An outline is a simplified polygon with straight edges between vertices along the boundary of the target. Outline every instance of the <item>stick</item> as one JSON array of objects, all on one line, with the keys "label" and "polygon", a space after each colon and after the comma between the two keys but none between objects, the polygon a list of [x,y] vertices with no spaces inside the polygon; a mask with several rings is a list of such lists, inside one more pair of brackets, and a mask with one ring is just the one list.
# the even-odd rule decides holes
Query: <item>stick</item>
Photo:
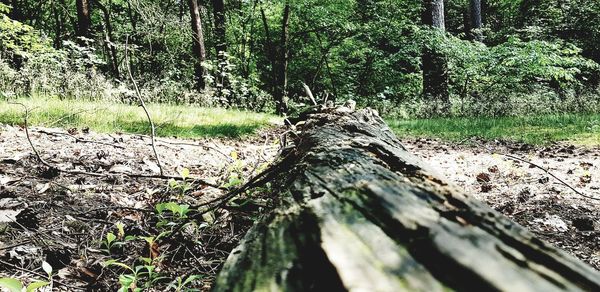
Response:
[{"label": "stick", "polygon": [[132,74],[129,62],[128,53],[128,40],[129,36],[127,34],[125,45],[125,61],[128,73],[129,76],[134,86],[137,98],[140,102],[140,104],[144,111],[146,115],[151,128],[151,141],[152,147],[159,169],[161,177],[164,174],[160,159],[156,149],[155,142],[155,127],[148,110],[142,97],[138,86]]},{"label": "stick", "polygon": [[120,149],[125,149],[125,147],[111,143],[82,139],[73,135],[67,133],[53,132],[38,129],[37,132],[49,135],[61,135],[70,137],[74,139],[76,143],[92,143],[96,144],[109,146]]},{"label": "stick", "polygon": [[600,201],[600,198],[593,197],[585,194],[579,191],[546,169],[534,163],[518,157],[512,155],[506,154],[501,154],[504,156],[511,159],[523,162],[542,170],[543,171],[558,181],[562,184],[567,187],[580,196],[593,200],[595,200]]}]

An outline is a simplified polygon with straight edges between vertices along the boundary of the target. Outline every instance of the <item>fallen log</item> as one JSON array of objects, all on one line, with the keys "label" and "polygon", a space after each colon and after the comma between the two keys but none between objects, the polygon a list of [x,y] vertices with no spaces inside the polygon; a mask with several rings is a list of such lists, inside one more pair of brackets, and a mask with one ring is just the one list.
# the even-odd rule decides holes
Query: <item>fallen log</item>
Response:
[{"label": "fallen log", "polygon": [[449,184],[418,158],[408,153],[379,116],[372,110],[353,111],[346,108],[331,108],[304,115],[294,147],[273,167],[278,172],[272,182],[280,196],[280,203],[275,212],[265,217],[250,230],[241,243],[230,255],[215,283],[214,291],[441,291],[447,290],[501,291],[600,291],[600,273],[573,257],[533,236],[529,231]]}]

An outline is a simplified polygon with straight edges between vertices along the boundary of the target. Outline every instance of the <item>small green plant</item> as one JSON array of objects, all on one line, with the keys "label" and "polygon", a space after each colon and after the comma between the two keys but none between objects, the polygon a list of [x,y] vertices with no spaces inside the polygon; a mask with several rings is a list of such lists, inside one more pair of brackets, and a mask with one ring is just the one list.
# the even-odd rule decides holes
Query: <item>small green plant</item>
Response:
[{"label": "small green plant", "polygon": [[173,179],[172,178],[169,182],[169,187],[173,190],[175,190],[179,192],[178,194],[178,198],[183,198],[183,197],[187,191],[188,191],[192,188],[190,182],[189,184],[188,180],[190,176],[190,172],[188,168],[184,168],[180,171],[180,175],[182,179],[181,183],[177,181]]},{"label": "small green plant", "polygon": [[[53,270],[50,264],[44,261],[42,264],[42,268],[47,275],[48,275],[46,280],[35,280],[25,287],[25,292],[32,292],[38,289],[49,286],[50,290],[52,290],[52,285],[53,281],[52,278]],[[13,278],[0,278],[0,287],[5,288],[12,292],[23,292],[23,284],[20,280]]]},{"label": "small green plant", "polygon": [[119,283],[121,286],[118,292],[134,291],[134,292],[147,290],[153,287],[157,282],[167,278],[162,276],[156,271],[156,267],[153,263],[152,259],[148,258],[139,258],[142,264],[134,266],[131,266],[115,260],[109,260],[103,263],[104,267],[114,266],[121,267],[127,271],[119,276]]},{"label": "small green plant", "polygon": [[187,286],[198,280],[203,278],[203,276],[201,275],[191,275],[186,278],[179,276],[166,288],[171,289],[175,289],[176,292],[185,291],[189,292],[194,291],[200,291],[199,289],[195,289],[189,288]]},{"label": "small green plant", "polygon": [[137,239],[135,236],[126,236],[124,228],[124,224],[121,222],[117,222],[115,225],[117,229],[117,235],[112,232],[108,232],[105,236],[104,240],[102,240],[101,245],[110,253],[112,248],[124,245],[128,241]]}]

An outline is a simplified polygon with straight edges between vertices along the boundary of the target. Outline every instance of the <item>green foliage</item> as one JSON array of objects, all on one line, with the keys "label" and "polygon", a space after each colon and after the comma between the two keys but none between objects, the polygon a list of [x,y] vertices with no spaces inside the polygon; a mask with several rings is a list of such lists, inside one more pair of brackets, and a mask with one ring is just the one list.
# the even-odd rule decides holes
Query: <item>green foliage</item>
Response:
[{"label": "green foliage", "polygon": [[11,54],[21,58],[27,58],[33,55],[46,54],[52,54],[54,51],[49,42],[43,39],[38,32],[33,27],[11,19],[6,15],[9,11],[8,6],[0,3],[0,55],[7,55]]},{"label": "green foliage", "polygon": [[[274,103],[271,96],[280,89],[283,74],[276,70],[284,52],[288,55],[286,92],[292,104],[301,110],[308,102],[302,83],[307,83],[318,101],[354,99],[362,106],[374,107],[384,115],[407,116],[423,116],[431,106],[423,102],[422,53],[424,48],[434,46],[443,50],[449,63],[450,91],[453,115],[508,115],[528,112],[534,104],[534,112],[593,110],[598,101],[596,90],[600,84],[600,74],[596,62],[600,62],[600,2],[580,0],[511,0],[485,1],[484,13],[483,43],[465,41],[469,0],[445,0],[447,35],[433,34],[421,25],[422,1],[414,0],[369,1],[365,0],[236,1],[226,4],[227,52],[219,57],[216,51],[212,5],[206,4],[201,14],[207,57],[205,61],[207,88],[199,92],[192,89],[194,67],[198,58],[193,54],[189,10],[185,1],[168,2],[155,0],[107,1],[97,1],[108,8],[111,31],[102,9],[92,6],[92,34],[90,39],[76,38],[63,22],[76,18],[74,2],[18,1],[16,13],[10,13],[7,5],[0,5],[0,98],[40,94],[72,99],[137,102],[125,68],[130,67],[145,99],[154,102],[230,107],[257,110],[272,110]],[[289,42],[285,48],[282,42],[282,14],[285,3],[290,4]],[[130,64],[123,63],[126,43]],[[194,130],[178,128],[182,133]]]},{"label": "green foliage", "polygon": [[[45,287],[49,287],[50,290],[52,290],[52,279],[53,271],[52,267],[48,263],[44,261],[42,264],[42,269],[47,275],[47,279],[44,281],[38,280],[34,280],[24,288],[23,282],[18,279],[12,278],[0,278],[0,287],[7,289],[12,292],[21,292],[24,290],[27,292],[33,292]],[[2,8],[1,3],[0,5],[0,11]]]}]

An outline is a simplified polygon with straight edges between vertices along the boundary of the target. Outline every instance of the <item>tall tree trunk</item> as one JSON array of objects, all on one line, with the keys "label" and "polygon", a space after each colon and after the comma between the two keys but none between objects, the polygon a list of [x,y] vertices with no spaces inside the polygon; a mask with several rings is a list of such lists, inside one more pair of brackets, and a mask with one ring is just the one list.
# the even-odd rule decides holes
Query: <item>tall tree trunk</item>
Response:
[{"label": "tall tree trunk", "polygon": [[483,24],[482,19],[482,5],[481,0],[470,0],[470,23],[471,31],[470,33],[473,40],[482,41],[483,37],[479,29],[481,29]]},{"label": "tall tree trunk", "polygon": [[[223,89],[229,87],[229,83],[226,72],[228,70],[226,62],[226,58],[225,54],[227,50],[226,29],[225,9],[223,0],[212,0],[213,12],[215,31],[215,47],[217,59],[217,65],[219,74],[216,77],[216,87],[217,91],[216,94],[219,99],[223,101]],[[232,95],[229,95],[227,100],[228,106],[232,104]]]},{"label": "tall tree trunk", "polygon": [[[449,112],[448,71],[448,67],[446,58],[441,51],[437,44],[424,45],[422,57],[423,81],[423,96],[426,101],[431,103],[432,108],[428,111],[433,114],[446,114]],[[443,33],[445,31],[444,4],[444,0],[424,0],[425,5],[425,9],[422,20],[424,24],[432,27]]]},{"label": "tall tree trunk", "polygon": [[77,14],[77,18],[78,20],[77,25],[77,29],[76,34],[80,37],[85,37],[90,38],[91,17],[90,13],[91,13],[89,0],[76,0]]},{"label": "tall tree trunk", "polygon": [[63,31],[64,23],[62,15],[59,10],[58,4],[54,2],[52,6],[55,24],[55,28],[54,47],[59,50],[62,46],[62,35]]},{"label": "tall tree trunk", "polygon": [[193,54],[195,58],[195,73],[194,78],[196,89],[201,90],[205,88],[205,83],[204,79],[205,73],[204,67],[202,65],[203,62],[206,61],[206,51],[203,32],[201,15],[200,12],[200,8],[197,0],[189,0],[189,6],[190,10],[191,20],[193,35]]},{"label": "tall tree trunk", "polygon": [[276,75],[278,80],[275,95],[276,109],[278,114],[286,113],[288,109],[287,100],[287,88],[288,82],[287,71],[289,60],[289,30],[290,8],[289,2],[286,1],[283,13],[281,37],[281,43],[279,53],[279,59],[277,63],[277,68]]},{"label": "tall tree trunk", "polygon": [[266,55],[271,64],[271,72],[269,75],[268,80],[269,92],[275,97],[276,83],[277,85],[276,70],[276,56],[275,49],[271,35],[269,26],[263,6],[261,3],[260,7],[261,17],[265,34],[265,43],[264,47]]},{"label": "tall tree trunk", "polygon": [[102,11],[104,20],[105,40],[105,45],[108,50],[112,74],[117,78],[120,78],[119,64],[118,60],[116,44],[115,46],[114,41],[113,31],[111,19],[109,10],[106,6],[101,3],[101,0],[94,0],[94,4]]},{"label": "tall tree trunk", "polygon": [[221,52],[227,52],[226,28],[225,9],[223,0],[212,0],[214,18],[215,28],[215,41],[216,39],[215,46],[217,56],[219,56]]}]

